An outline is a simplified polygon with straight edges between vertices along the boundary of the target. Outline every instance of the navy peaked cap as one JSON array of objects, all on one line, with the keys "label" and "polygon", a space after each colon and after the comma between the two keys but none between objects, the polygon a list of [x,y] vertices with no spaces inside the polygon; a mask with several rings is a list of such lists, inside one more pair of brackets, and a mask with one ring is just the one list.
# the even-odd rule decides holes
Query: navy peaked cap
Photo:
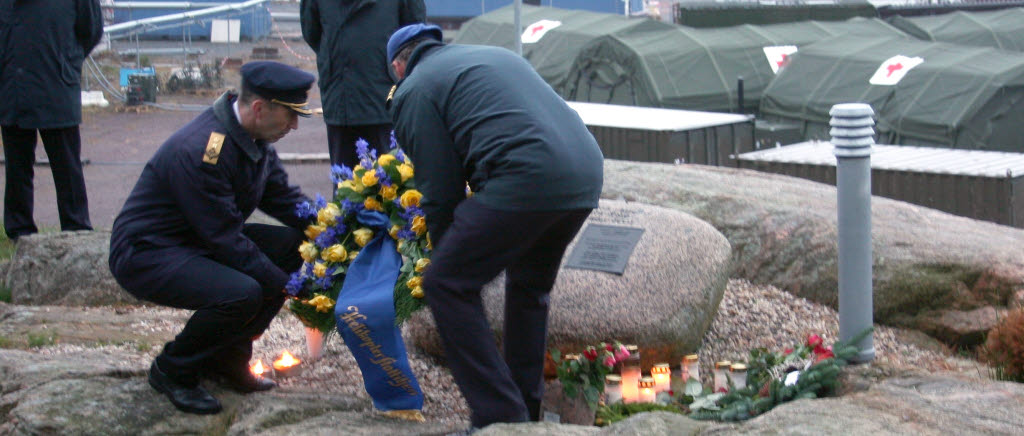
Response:
[{"label": "navy peaked cap", "polygon": [[257,61],[244,64],[240,70],[244,86],[257,95],[278,104],[285,106],[306,117],[310,116],[313,112],[307,107],[308,101],[308,92],[315,80],[315,76],[307,72],[291,66],[277,62],[269,61]]},{"label": "navy peaked cap", "polygon": [[392,62],[397,55],[407,43],[414,41],[423,37],[431,37],[438,41],[442,41],[442,32],[441,28],[435,25],[422,23],[415,23],[403,27],[394,32],[390,38],[387,45],[387,53],[388,63]]}]

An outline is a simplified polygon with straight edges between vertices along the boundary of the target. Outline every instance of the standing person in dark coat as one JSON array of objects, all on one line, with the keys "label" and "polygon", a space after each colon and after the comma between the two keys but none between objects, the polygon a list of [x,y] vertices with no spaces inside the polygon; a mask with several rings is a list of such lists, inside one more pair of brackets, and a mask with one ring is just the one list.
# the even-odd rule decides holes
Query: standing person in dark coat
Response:
[{"label": "standing person in dark coat", "polygon": [[[285,283],[302,262],[298,252],[306,224],[296,216],[296,205],[309,199],[291,185],[272,144],[297,127],[297,115],[310,116],[305,104],[314,75],[277,62],[251,62],[242,67],[241,93],[226,92],[206,111],[171,136],[148,162],[113,225],[109,265],[118,283],[136,297],[162,305],[196,311],[178,335],[163,348],[150,367],[149,383],[182,411],[201,414],[220,412],[221,404],[198,384],[200,375],[212,375],[234,390],[245,393],[273,388],[273,381],[253,376],[248,369],[253,341],[266,329],[283,304]],[[283,226],[244,223],[257,208],[287,225]]]},{"label": "standing person in dark coat", "polygon": [[91,230],[85,182],[80,158],[81,146],[79,127],[81,120],[81,72],[84,59],[102,38],[103,25],[99,0],[0,0],[0,120],[6,171],[4,207],[4,228],[9,239],[38,232],[33,219],[33,169],[38,132],[49,160],[57,195],[57,201],[61,230]]},{"label": "standing person in dark coat", "polygon": [[324,116],[327,125],[329,154],[332,164],[354,167],[359,161],[355,149],[355,142],[361,138],[380,154],[390,149],[390,118],[385,107],[386,96],[394,82],[389,74],[385,48],[388,38],[395,30],[404,25],[425,20],[425,8],[423,0],[301,0],[300,15],[303,37],[317,55],[317,64]]},{"label": "standing person in dark coat", "polygon": [[[414,163],[416,187],[423,193],[422,205],[435,249],[421,283],[441,336],[452,373],[472,411],[472,426],[481,427],[497,422],[539,420],[549,297],[564,251],[598,203],[603,181],[603,156],[595,140],[577,114],[540,77],[527,61],[507,50],[495,47],[441,44],[440,28],[416,23],[398,30],[388,42],[388,56],[399,80],[390,103],[397,139]],[[481,288],[502,271],[506,272],[504,360],[496,346],[481,303]],[[466,182],[475,194],[466,199]]]}]

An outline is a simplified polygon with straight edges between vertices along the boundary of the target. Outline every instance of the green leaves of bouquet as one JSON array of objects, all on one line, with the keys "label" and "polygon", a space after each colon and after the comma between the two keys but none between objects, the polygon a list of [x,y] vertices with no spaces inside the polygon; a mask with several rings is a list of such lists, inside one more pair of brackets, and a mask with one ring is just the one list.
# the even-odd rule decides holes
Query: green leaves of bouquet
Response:
[{"label": "green leaves of bouquet", "polygon": [[308,239],[298,248],[304,263],[292,276],[286,287],[287,294],[297,298],[289,303],[289,310],[296,315],[305,326],[329,332],[335,329],[334,307],[348,267],[358,256],[361,249],[376,236],[374,230],[359,223],[356,214],[365,209],[381,212],[389,218],[391,225],[387,235],[395,240],[403,261],[394,289],[396,324],[400,324],[423,306],[422,272],[428,267],[431,244],[427,233],[425,217],[420,205],[422,194],[415,189],[413,164],[396,145],[392,137],[392,151],[378,157],[376,151],[368,151],[368,144],[361,138],[355,145],[361,162],[351,169],[345,166],[332,166],[331,179],[335,187],[333,198],[329,201],[318,194],[313,202],[300,203],[297,207],[298,216],[314,222],[304,231]]},{"label": "green leaves of bouquet", "polygon": [[626,359],[630,354],[624,345],[618,342],[602,343],[598,346],[587,346],[582,354],[567,354],[563,357],[557,349],[552,349],[550,352],[552,359],[556,364],[556,373],[566,395],[570,397],[575,397],[582,393],[584,398],[592,408],[597,406],[601,394],[604,390],[605,376],[612,372],[616,364]]},{"label": "green leaves of bouquet", "polygon": [[[727,394],[713,393],[709,390],[693,396],[690,404],[691,418],[705,420],[740,421],[752,418],[770,410],[779,404],[798,399],[808,399],[834,395],[839,386],[838,377],[842,367],[846,366],[860,351],[856,345],[871,332],[873,328],[868,328],[846,341],[840,341],[829,347],[824,346],[822,338],[816,334],[809,335],[803,344],[780,353],[758,348],[750,351],[746,386],[735,386]],[[693,394],[688,383],[687,394]]]}]

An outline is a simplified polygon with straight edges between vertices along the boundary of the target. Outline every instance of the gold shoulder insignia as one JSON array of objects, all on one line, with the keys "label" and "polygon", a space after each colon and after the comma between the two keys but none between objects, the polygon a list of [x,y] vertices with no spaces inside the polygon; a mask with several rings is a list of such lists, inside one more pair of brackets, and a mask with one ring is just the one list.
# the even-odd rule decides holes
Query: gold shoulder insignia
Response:
[{"label": "gold shoulder insignia", "polygon": [[389,102],[393,99],[394,95],[395,92],[397,88],[397,84],[396,84],[391,87],[391,88],[387,96],[386,101]]},{"label": "gold shoulder insignia", "polygon": [[203,157],[203,162],[215,165],[217,164],[219,156],[225,137],[225,135],[217,132],[211,132]]}]

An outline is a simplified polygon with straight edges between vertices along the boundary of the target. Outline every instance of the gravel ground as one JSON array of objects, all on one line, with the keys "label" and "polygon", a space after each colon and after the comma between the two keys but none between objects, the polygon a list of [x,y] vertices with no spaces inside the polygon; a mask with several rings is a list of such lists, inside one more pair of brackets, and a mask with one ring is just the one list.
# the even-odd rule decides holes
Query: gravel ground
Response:
[{"label": "gravel ground", "polygon": [[[829,345],[838,337],[838,317],[834,310],[793,296],[774,287],[754,285],[742,280],[730,280],[717,316],[706,336],[701,351],[701,371],[706,383],[714,360],[743,360],[750,348],[761,347],[777,350],[793,346],[811,333],[820,334]],[[876,356],[875,364],[900,369],[917,369],[929,372],[954,372],[966,377],[984,377],[989,369],[976,361],[955,356],[944,347],[916,332],[876,326],[874,341]],[[333,334],[326,341],[323,358],[315,362],[306,362],[302,373],[279,381],[282,389],[299,391],[316,390],[353,396],[369,401],[354,359],[337,335]],[[468,409],[443,362],[410,349],[411,364],[425,394],[424,414],[428,420],[455,428],[468,426]],[[286,348],[301,359],[306,355],[304,327],[292,316],[284,312],[272,324],[262,338],[255,343],[255,357],[268,364]],[[126,363],[143,369],[161,348],[142,349],[132,344],[103,346],[111,352],[128,351],[131,356]],[[170,337],[181,327],[176,322],[149,323],[138,328],[165,330]],[[59,345],[40,349],[39,353],[56,354],[80,351],[83,346]],[[140,310],[173,313],[172,309],[141,307],[118,310]]]}]

